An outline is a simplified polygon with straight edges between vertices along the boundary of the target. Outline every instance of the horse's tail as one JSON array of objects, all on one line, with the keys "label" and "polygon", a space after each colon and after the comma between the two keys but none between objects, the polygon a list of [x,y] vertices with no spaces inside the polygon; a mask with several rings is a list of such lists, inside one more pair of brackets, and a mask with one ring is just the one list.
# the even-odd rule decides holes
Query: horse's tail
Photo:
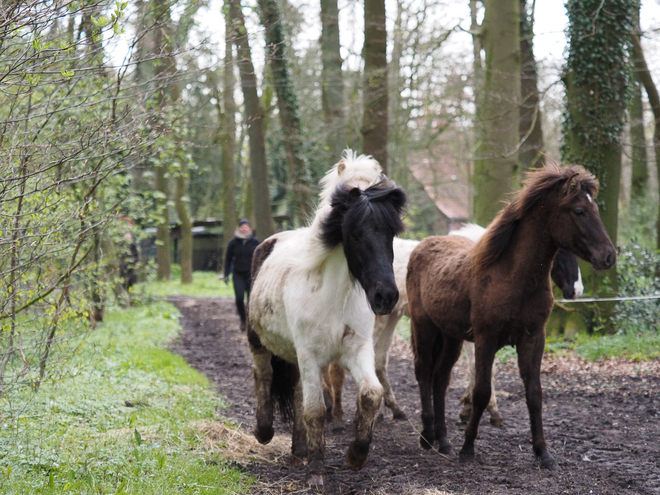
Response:
[{"label": "horse's tail", "polygon": [[294,410],[294,395],[296,386],[300,378],[298,366],[290,363],[273,354],[271,358],[271,364],[273,372],[273,376],[271,388],[271,396],[275,405],[279,412],[282,419],[285,423],[291,424],[293,420]]}]

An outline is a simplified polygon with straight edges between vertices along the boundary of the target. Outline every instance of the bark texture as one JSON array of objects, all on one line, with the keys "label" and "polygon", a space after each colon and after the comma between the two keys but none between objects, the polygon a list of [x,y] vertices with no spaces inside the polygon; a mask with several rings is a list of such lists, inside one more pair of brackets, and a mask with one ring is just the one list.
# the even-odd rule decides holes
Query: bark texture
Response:
[{"label": "bark texture", "polygon": [[325,120],[327,127],[327,136],[326,143],[331,163],[337,162],[346,146],[346,138],[344,128],[344,113],[343,109],[344,97],[342,67],[343,62],[340,52],[340,44],[337,0],[321,0],[321,15],[322,31],[320,40],[322,61],[322,103]]},{"label": "bark texture", "polygon": [[241,8],[240,0],[230,0],[230,14],[233,30],[233,41],[237,49],[237,59],[245,105],[245,113],[247,120],[247,130],[249,138],[250,162],[253,208],[256,226],[255,231],[262,240],[275,233],[270,204],[270,194],[268,186],[268,174],[265,145],[264,114],[257,92],[257,80],[252,60],[244,18]]},{"label": "bark texture", "polygon": [[[236,188],[236,182],[234,162],[236,143],[236,123],[235,119],[236,107],[234,96],[235,83],[233,54],[232,31],[232,24],[228,15],[230,8],[228,2],[225,6],[226,25],[225,44],[225,57],[223,71],[223,85],[222,100],[224,109],[220,108],[220,99],[217,97],[217,101],[221,130],[220,140],[222,151],[221,173],[222,183],[223,213],[223,237],[221,242],[225,244],[236,229],[237,221]],[[220,256],[217,264],[219,272],[223,267]],[[218,248],[221,253],[224,245]]]},{"label": "bark texture", "polygon": [[363,57],[365,62],[364,75],[364,110],[362,127],[363,143],[362,150],[364,154],[372,155],[381,165],[385,173],[387,173],[388,157],[387,151],[388,131],[388,100],[387,67],[387,41],[385,0],[365,0],[364,14],[365,22],[365,37],[363,51]]},{"label": "bark texture", "polygon": [[545,162],[543,153],[544,149],[544,142],[542,128],[536,64],[533,52],[533,14],[529,16],[526,4],[528,0],[520,0],[520,41],[521,63],[521,99],[519,132],[521,141],[519,155],[521,169],[526,170],[533,167],[543,166]]},{"label": "bark texture", "polygon": [[287,50],[279,5],[277,0],[258,0],[262,23],[266,29],[267,60],[271,68],[277,99],[280,122],[284,135],[284,143],[289,167],[290,181],[293,195],[294,209],[294,221],[299,225],[305,225],[310,218],[313,210],[311,198],[310,179],[308,164],[303,152],[302,135],[302,129],[298,99],[294,89],[288,62]]},{"label": "bark texture", "polygon": [[481,39],[486,53],[482,88],[479,93],[477,110],[481,131],[473,179],[474,189],[473,208],[474,220],[481,225],[489,224],[501,207],[506,195],[514,189],[519,168],[518,155],[520,103],[520,79],[521,70],[520,47],[519,4],[518,0],[485,0],[485,15],[481,31]]}]

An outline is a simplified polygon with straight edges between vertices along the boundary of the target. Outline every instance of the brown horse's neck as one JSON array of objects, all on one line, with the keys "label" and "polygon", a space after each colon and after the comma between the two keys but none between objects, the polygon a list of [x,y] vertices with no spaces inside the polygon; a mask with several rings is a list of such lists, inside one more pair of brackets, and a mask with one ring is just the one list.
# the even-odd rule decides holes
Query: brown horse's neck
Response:
[{"label": "brown horse's neck", "polygon": [[550,287],[550,274],[553,262],[558,250],[557,246],[553,240],[547,227],[548,220],[542,211],[533,214],[521,220],[514,233],[509,247],[503,257],[503,261],[507,264],[509,269],[516,279],[521,281],[528,291],[530,285],[535,286]]}]

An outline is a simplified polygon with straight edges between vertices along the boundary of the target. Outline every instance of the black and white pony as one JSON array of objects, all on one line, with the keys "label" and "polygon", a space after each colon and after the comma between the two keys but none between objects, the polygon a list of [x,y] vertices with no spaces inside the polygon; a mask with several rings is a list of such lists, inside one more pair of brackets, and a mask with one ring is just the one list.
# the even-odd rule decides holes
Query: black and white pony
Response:
[{"label": "black and white pony", "polygon": [[366,463],[375,420],[383,397],[383,389],[375,373],[373,333],[375,314],[387,314],[395,307],[399,296],[392,269],[394,236],[403,230],[401,215],[406,199],[404,192],[386,179],[379,164],[372,157],[358,156],[348,149],[342,160],[331,169],[322,181],[321,202],[311,226],[274,235],[262,243],[255,252],[252,269],[253,283],[249,312],[248,337],[255,365],[255,378],[258,404],[255,437],[265,444],[273,437],[273,403],[277,403],[284,414],[293,417],[293,459],[308,459],[308,482],[323,485],[324,467],[324,425],[326,416],[321,375],[324,368],[332,361],[336,361],[351,373],[359,391],[354,440],[350,444],[346,457],[347,464],[354,469],[361,469]]}]

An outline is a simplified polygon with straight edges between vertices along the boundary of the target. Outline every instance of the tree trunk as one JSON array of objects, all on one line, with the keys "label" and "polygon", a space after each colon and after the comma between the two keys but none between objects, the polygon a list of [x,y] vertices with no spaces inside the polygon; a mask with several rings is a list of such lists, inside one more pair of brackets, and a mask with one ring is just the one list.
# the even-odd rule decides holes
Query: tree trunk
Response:
[{"label": "tree trunk", "polygon": [[477,112],[482,132],[475,163],[474,178],[474,220],[481,225],[488,225],[500,209],[507,193],[511,192],[514,188],[519,167],[518,156],[520,101],[520,45],[519,4],[517,0],[485,0],[485,15],[482,27],[482,40],[486,55],[482,89],[477,100],[478,106]]},{"label": "tree trunk", "polygon": [[526,6],[527,0],[520,0],[520,41],[521,63],[521,99],[519,133],[521,142],[519,154],[521,169],[526,170],[533,167],[543,166],[545,162],[543,153],[544,147],[538,89],[536,64],[533,52],[533,12],[530,20]]},{"label": "tree trunk", "polygon": [[253,192],[253,202],[256,224],[256,232],[263,240],[275,233],[270,204],[270,195],[268,185],[268,174],[265,149],[265,137],[263,125],[264,114],[258,97],[256,76],[252,62],[246,27],[241,7],[240,0],[230,0],[230,13],[233,29],[233,38],[238,54],[238,64],[245,104],[245,113],[247,117],[247,121],[250,151],[250,164]]},{"label": "tree trunk", "polygon": [[187,284],[192,283],[193,279],[192,275],[193,269],[193,246],[192,223],[185,200],[187,177],[187,168],[185,165],[185,160],[182,160],[182,167],[178,172],[176,179],[176,186],[175,203],[181,231],[181,284]]},{"label": "tree trunk", "polygon": [[[630,134],[632,150],[632,166],[631,199],[640,199],[644,197],[647,190],[649,176],[644,121],[642,98],[642,82],[636,69],[634,72],[634,78],[631,82],[631,102],[629,110],[630,116]],[[637,32],[631,35],[639,42],[639,34],[641,30],[639,23],[639,8],[636,13],[636,20],[635,18]]]},{"label": "tree trunk", "polygon": [[340,44],[337,0],[321,0],[321,15],[322,31],[320,40],[322,61],[322,102],[325,120],[327,127],[327,137],[326,144],[328,148],[330,163],[336,163],[339,159],[343,150],[346,146],[346,134],[344,128],[344,103],[342,65],[343,61],[340,54]]},{"label": "tree trunk", "polygon": [[[645,60],[640,41],[638,36],[632,36],[632,48],[633,46],[632,56],[637,76],[645,88],[654,117],[654,126],[653,143],[655,152],[656,168],[658,172],[658,176],[660,181],[660,95],[654,82]],[[656,224],[656,249],[660,250],[660,212]]]},{"label": "tree trunk", "polygon": [[[224,113],[221,108],[219,98],[217,103],[218,111],[221,121],[221,134],[220,139],[222,150],[221,174],[222,180],[223,214],[223,235],[220,241],[225,244],[236,229],[237,222],[236,183],[234,159],[236,151],[236,123],[235,119],[236,105],[234,98],[235,85],[231,20],[228,15],[229,7],[228,2],[225,7],[225,17],[226,21],[225,58],[223,70],[223,91],[222,96]],[[217,268],[220,272],[223,266],[221,254],[225,245],[220,245]]]},{"label": "tree trunk", "polygon": [[[159,211],[159,221],[157,227],[157,281],[171,280],[171,244],[169,232],[169,213],[168,209],[169,193],[169,186],[166,165],[161,163],[155,169],[155,188],[158,193],[156,201]],[[152,4],[154,18],[158,19],[158,24],[155,29],[154,42],[156,49],[166,50],[168,36],[165,32],[170,20],[169,3],[165,0],[156,0]],[[170,57],[164,57],[157,60],[155,75],[161,86],[157,88],[158,94],[158,106],[163,111],[167,103],[167,84],[162,80],[176,67],[171,67],[174,62]]]},{"label": "tree trunk", "polygon": [[363,153],[373,156],[381,165],[385,174],[388,170],[387,140],[388,134],[388,97],[387,74],[387,40],[385,0],[365,0],[364,11],[365,27],[364,31],[365,35],[363,51],[363,57],[365,62],[364,73],[364,110],[362,127],[363,143],[362,147]]},{"label": "tree trunk", "polygon": [[632,150],[632,163],[631,198],[640,199],[644,197],[647,189],[649,176],[643,110],[641,84],[640,77],[637,74],[631,82],[631,102],[629,110],[630,116],[630,134]]},{"label": "tree trunk", "polygon": [[302,135],[302,130],[299,105],[296,93],[294,89],[288,64],[288,57],[279,5],[277,0],[258,0],[262,23],[266,30],[267,57],[272,71],[277,98],[280,122],[284,135],[284,141],[289,169],[293,195],[294,207],[294,221],[299,225],[305,225],[311,217],[313,210],[311,197],[309,168],[303,152]]},{"label": "tree trunk", "polygon": [[[567,4],[570,42],[565,74],[563,78],[566,89],[566,106],[563,129],[564,141],[562,156],[564,162],[580,164],[596,176],[600,184],[600,192],[596,201],[599,205],[601,218],[613,243],[617,245],[618,221],[618,207],[622,156],[621,133],[625,121],[626,93],[630,72],[629,45],[633,27],[634,1],[590,0],[569,0]],[[616,267],[604,272],[597,272],[585,263],[582,270],[585,289],[595,296],[612,296],[617,294],[618,284]],[[598,303],[592,308],[585,308],[585,312],[592,322],[602,326],[608,331],[613,331],[614,303]]]}]

